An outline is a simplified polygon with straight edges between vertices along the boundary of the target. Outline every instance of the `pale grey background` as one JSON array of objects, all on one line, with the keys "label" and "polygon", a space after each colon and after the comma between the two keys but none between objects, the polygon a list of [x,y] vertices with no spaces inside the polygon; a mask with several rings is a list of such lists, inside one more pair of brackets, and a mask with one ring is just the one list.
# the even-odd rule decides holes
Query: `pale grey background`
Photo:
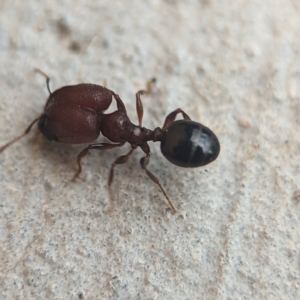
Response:
[{"label": "pale grey background", "polygon": [[35,128],[30,135],[0,155],[1,172],[0,177],[0,299],[78,299],[81,292],[85,299],[300,299],[300,229],[300,204],[293,195],[300,185],[299,166],[300,136],[299,130],[300,96],[300,1],[279,0],[251,1],[244,0],[218,1],[175,0],[129,1],[14,1],[2,0],[0,26],[0,145],[16,136],[41,112],[48,94],[44,78],[32,71],[37,66],[52,77],[51,88],[82,82],[102,83],[106,80],[109,87],[121,95],[133,121],[137,121],[134,95],[153,75],[158,79],[153,94],[143,100],[145,110],[144,125],[152,129],[163,124],[166,114],[178,107],[183,108],[194,119],[211,128],[219,137],[222,148],[220,156],[213,164],[194,170],[182,169],[167,162],[160,153],[159,144],[151,143],[152,157],[149,168],[157,175],[178,210],[176,215],[171,215],[163,195],[138,166],[142,151],[136,151],[128,163],[117,168],[114,184],[117,204],[113,213],[108,214],[107,178],[111,162],[129,148],[100,153],[94,152],[84,159],[83,172],[76,184],[70,182],[76,168],[76,155],[84,147],[63,145],[48,142]]}]

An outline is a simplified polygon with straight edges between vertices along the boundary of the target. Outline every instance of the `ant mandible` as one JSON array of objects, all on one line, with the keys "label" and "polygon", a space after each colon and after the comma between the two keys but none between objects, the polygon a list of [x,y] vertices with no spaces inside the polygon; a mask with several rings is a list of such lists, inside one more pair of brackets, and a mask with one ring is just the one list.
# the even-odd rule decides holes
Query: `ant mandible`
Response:
[{"label": "ant mandible", "polygon": [[[126,154],[119,157],[112,163],[108,179],[108,184],[110,196],[112,198],[111,186],[113,181],[114,169],[116,165],[125,163],[136,148],[140,147],[145,154],[140,160],[140,165],[152,181],[157,184],[168,201],[172,214],[177,211],[156,176],[147,169],[150,157],[150,149],[147,141],[161,142],[161,151],[167,160],[178,166],[190,168],[204,166],[217,158],[220,151],[220,144],[215,134],[208,128],[199,123],[192,121],[188,115],[180,108],[176,109],[167,116],[162,128],[157,127],[153,131],[142,126],[143,112],[143,107],[140,96],[151,92],[151,85],[155,80],[148,82],[147,89],[138,91],[136,95],[136,108],[139,124],[135,125],[130,121],[124,104],[119,95],[108,89],[99,85],[82,83],[77,85],[65,86],[51,93],[49,85],[50,79],[42,70],[35,69],[35,71],[43,75],[46,79],[47,88],[50,94],[41,116],[32,121],[23,134],[17,137],[0,148],[0,154],[8,147],[29,133],[33,125],[38,121],[38,127],[42,134],[49,140],[63,143],[74,144],[90,143],[97,139],[101,133],[113,143],[95,143],[91,144],[80,152],[77,157],[78,170],[73,177],[72,181],[76,180],[82,170],[81,159],[91,150],[106,150],[121,147],[127,142],[132,145],[130,151]],[[117,110],[108,114],[103,113],[111,105],[113,97],[117,105]],[[182,114],[183,120],[174,121],[178,114]]]}]

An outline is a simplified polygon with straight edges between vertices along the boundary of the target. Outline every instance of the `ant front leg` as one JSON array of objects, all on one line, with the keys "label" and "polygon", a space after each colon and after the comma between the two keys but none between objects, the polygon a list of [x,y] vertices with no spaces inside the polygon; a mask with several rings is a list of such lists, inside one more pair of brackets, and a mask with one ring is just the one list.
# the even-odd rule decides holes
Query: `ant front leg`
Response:
[{"label": "ant front leg", "polygon": [[143,107],[140,96],[142,95],[149,94],[152,92],[152,84],[155,83],[156,79],[154,78],[147,82],[147,85],[145,90],[141,90],[136,93],[136,108],[138,117],[139,125],[140,126],[142,126],[143,111]]},{"label": "ant front leg", "polygon": [[126,143],[124,142],[122,143],[115,144],[105,143],[101,143],[91,144],[86,148],[81,151],[78,155],[77,158],[78,170],[74,175],[71,181],[73,181],[74,182],[81,172],[82,171],[81,160],[89,151],[90,150],[94,149],[97,150],[105,150],[112,149],[117,147],[121,147]]},{"label": "ant front leg", "polygon": [[163,193],[167,200],[171,210],[172,214],[176,213],[176,209],[171,201],[163,188],[160,183],[157,177],[146,168],[146,167],[149,163],[150,157],[150,149],[148,144],[146,143],[139,147],[145,152],[146,156],[141,158],[140,163],[143,170],[145,170],[146,173],[151,180],[158,185],[160,189]]},{"label": "ant front leg", "polygon": [[125,106],[123,102],[119,96],[119,95],[115,93],[112,91],[111,91],[113,96],[115,99],[117,103],[117,106],[118,110],[124,112],[127,116],[127,112]]},{"label": "ant front leg", "polygon": [[191,118],[181,109],[180,108],[176,109],[176,110],[172,112],[166,117],[165,122],[162,128],[162,130],[165,130],[170,124],[171,123],[174,121],[177,115],[177,114],[181,113],[183,117],[184,120],[191,120]]}]

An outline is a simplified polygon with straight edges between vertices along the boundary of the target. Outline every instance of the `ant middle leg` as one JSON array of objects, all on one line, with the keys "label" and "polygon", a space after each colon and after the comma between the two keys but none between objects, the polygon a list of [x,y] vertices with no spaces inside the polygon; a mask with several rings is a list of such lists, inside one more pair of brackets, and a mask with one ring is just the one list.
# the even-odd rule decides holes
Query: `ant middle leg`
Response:
[{"label": "ant middle leg", "polygon": [[183,117],[184,120],[191,120],[191,118],[181,109],[180,108],[176,109],[176,110],[172,112],[166,117],[165,122],[162,128],[162,130],[165,130],[168,126],[168,125],[174,121],[177,115],[177,114],[181,113]]},{"label": "ant middle leg", "polygon": [[147,85],[145,90],[141,90],[136,93],[136,109],[138,117],[139,125],[140,126],[142,126],[143,110],[143,106],[141,100],[141,95],[143,95],[150,94],[152,91],[152,86],[156,81],[155,77],[154,79],[153,77],[151,80],[147,82]]},{"label": "ant middle leg", "polygon": [[129,157],[137,147],[138,146],[132,145],[130,146],[132,147],[131,150],[125,155],[123,155],[119,157],[113,162],[111,166],[110,171],[108,182],[109,189],[110,187],[111,189],[111,185],[113,181],[114,171],[114,169],[116,165],[126,163]]},{"label": "ant middle leg", "polygon": [[113,201],[114,199],[112,190],[111,186],[113,181],[114,173],[114,169],[116,165],[126,163],[129,157],[137,147],[138,146],[132,145],[130,146],[132,147],[130,150],[126,155],[123,155],[119,157],[112,163],[108,180],[108,184],[109,194],[111,202],[110,208],[107,210],[111,213],[114,207]]},{"label": "ant middle leg", "polygon": [[139,147],[145,152],[146,156],[141,158],[140,163],[143,170],[145,170],[146,173],[151,180],[158,185],[160,189],[166,198],[170,207],[172,215],[176,213],[176,209],[163,188],[160,183],[157,177],[147,169],[147,165],[149,164],[150,156],[150,149],[147,143],[146,143]]},{"label": "ant middle leg", "polygon": [[126,143],[124,142],[122,143],[115,144],[105,143],[101,143],[91,144],[86,148],[81,151],[78,155],[77,158],[78,170],[74,175],[71,181],[73,181],[74,182],[81,172],[82,171],[81,160],[89,151],[90,150],[94,149],[97,150],[105,150],[112,149],[117,147],[121,147]]}]

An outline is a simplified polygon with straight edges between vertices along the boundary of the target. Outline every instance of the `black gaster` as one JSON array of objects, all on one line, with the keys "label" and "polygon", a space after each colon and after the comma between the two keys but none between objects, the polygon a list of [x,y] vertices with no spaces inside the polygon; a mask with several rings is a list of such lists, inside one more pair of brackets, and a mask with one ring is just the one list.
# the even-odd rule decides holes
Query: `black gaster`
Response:
[{"label": "black gaster", "polygon": [[186,120],[173,121],[166,130],[163,138],[161,142],[161,151],[167,160],[176,165],[181,167],[192,168],[206,165],[214,160],[218,157],[220,150],[220,144],[215,134],[208,128],[199,123]]}]

